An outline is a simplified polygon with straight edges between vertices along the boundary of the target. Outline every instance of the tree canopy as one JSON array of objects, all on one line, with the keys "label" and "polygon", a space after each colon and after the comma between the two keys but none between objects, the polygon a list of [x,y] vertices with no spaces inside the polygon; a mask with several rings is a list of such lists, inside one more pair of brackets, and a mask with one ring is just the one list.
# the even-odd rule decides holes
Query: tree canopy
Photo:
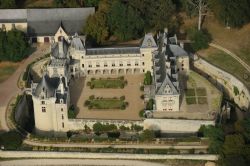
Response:
[{"label": "tree canopy", "polygon": [[28,42],[24,33],[18,30],[14,29],[7,32],[0,29],[0,60],[3,61],[15,61],[13,62],[19,61],[27,57],[29,53],[30,48]]},{"label": "tree canopy", "polygon": [[15,0],[0,0],[0,8],[5,9],[11,8],[15,8],[16,6]]}]

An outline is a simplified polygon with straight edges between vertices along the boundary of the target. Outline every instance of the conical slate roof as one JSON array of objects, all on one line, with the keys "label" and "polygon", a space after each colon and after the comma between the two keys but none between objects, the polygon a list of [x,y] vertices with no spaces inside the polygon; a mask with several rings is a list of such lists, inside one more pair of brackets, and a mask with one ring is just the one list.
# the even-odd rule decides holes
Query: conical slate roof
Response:
[{"label": "conical slate roof", "polygon": [[41,82],[38,84],[35,90],[34,95],[38,97],[43,93],[45,94],[45,98],[53,97],[55,95],[55,91],[57,88],[59,83],[59,79],[57,78],[50,79],[47,75],[44,75],[42,78]]}]

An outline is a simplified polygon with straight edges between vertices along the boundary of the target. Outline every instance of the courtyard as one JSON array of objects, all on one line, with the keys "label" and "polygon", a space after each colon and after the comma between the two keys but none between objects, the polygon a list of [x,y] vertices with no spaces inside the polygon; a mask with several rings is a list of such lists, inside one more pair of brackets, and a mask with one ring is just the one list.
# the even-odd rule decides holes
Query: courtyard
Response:
[{"label": "courtyard", "polygon": [[180,111],[178,112],[154,112],[154,117],[157,118],[171,118],[192,119],[202,119],[206,120],[213,119],[216,114],[220,109],[221,99],[222,101],[222,95],[220,91],[215,87],[207,80],[203,77],[197,73],[191,70],[190,71],[188,78],[183,78],[185,77],[180,76],[180,84],[181,94],[182,94],[180,98]]},{"label": "courtyard", "polygon": [[[143,93],[140,89],[144,78],[144,74],[136,74],[134,75],[125,75],[122,77],[119,75],[107,75],[89,76],[77,79],[71,80],[70,87],[71,102],[75,107],[78,113],[76,118],[90,119],[125,120],[140,120],[139,113],[144,107],[144,101],[140,98]],[[117,86],[117,84],[112,83],[116,78],[118,85],[123,84],[122,83],[121,78],[126,84],[123,86]],[[107,84],[107,80],[111,80],[109,81],[113,84]],[[102,86],[98,83],[102,83],[106,86]],[[95,86],[91,86],[93,83]],[[86,104],[86,101],[90,101]],[[91,103],[92,107],[89,107]],[[123,103],[125,105],[123,108]]]}]

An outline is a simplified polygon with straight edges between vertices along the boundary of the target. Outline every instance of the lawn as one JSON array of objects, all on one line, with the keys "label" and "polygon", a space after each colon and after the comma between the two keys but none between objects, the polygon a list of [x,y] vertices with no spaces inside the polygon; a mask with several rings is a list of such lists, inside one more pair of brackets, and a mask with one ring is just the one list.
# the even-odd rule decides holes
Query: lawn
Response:
[{"label": "lawn", "polygon": [[88,106],[89,109],[120,109],[124,110],[128,104],[129,103],[125,102],[125,98],[124,97],[116,98],[100,98],[102,97],[95,98],[94,96],[90,96],[89,99],[90,100],[85,101],[84,105],[87,106]]},{"label": "lawn", "polygon": [[9,62],[1,62],[0,65],[0,83],[3,82],[9,78],[16,70],[18,66],[18,64]]},{"label": "lawn", "polygon": [[242,65],[229,55],[219,50],[213,48],[209,48],[200,52],[200,55],[206,60],[211,63],[228,72],[235,76],[239,79],[249,88],[250,88],[250,75],[248,72]]},{"label": "lawn", "polygon": [[207,94],[206,89],[204,88],[197,88],[196,90],[197,96],[206,96]]},{"label": "lawn", "polygon": [[186,95],[187,97],[191,96],[195,96],[196,94],[195,93],[195,89],[187,89],[186,91]]},{"label": "lawn", "polygon": [[196,97],[186,97],[186,102],[188,105],[195,104],[196,104]]},{"label": "lawn", "polygon": [[87,83],[88,87],[89,85],[91,89],[96,88],[112,88],[116,89],[117,88],[124,88],[124,87],[127,83],[127,81],[122,77],[118,77],[120,78],[102,78],[96,79],[92,78],[90,82]]},{"label": "lawn", "polygon": [[207,97],[198,97],[198,104],[207,104]]}]

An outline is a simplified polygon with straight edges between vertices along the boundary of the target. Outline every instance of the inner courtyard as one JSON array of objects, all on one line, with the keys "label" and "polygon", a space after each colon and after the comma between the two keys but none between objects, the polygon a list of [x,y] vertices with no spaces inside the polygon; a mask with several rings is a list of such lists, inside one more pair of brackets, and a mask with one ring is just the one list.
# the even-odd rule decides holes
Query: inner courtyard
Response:
[{"label": "inner courtyard", "polygon": [[[71,80],[70,87],[71,104],[73,104],[75,108],[78,113],[76,118],[83,119],[95,119],[118,120],[140,120],[139,112],[144,109],[144,100],[140,97],[143,95],[143,91],[140,90],[140,88],[143,84],[144,74],[135,74],[131,75],[125,75],[123,76],[127,83],[123,88],[92,88],[86,84],[92,80],[90,79],[97,79],[104,78],[102,79],[111,78],[117,78],[122,75],[89,75],[85,77],[82,77],[78,79]],[[84,105],[85,101],[89,100],[89,97],[94,95],[97,99],[97,97],[102,98],[118,98],[118,100],[121,96],[125,96],[125,100],[128,104],[125,109],[96,109],[94,108],[90,109]]]}]

